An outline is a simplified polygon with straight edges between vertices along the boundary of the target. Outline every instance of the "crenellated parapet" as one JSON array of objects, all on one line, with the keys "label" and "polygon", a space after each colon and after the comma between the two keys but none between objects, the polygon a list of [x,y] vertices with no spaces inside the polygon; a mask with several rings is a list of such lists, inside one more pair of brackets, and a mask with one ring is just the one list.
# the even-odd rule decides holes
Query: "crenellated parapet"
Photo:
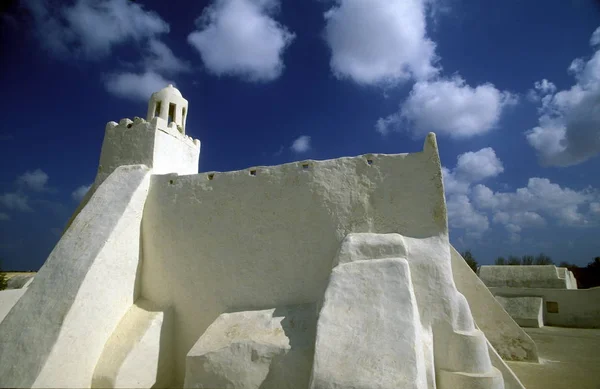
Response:
[{"label": "crenellated parapet", "polygon": [[106,124],[104,138],[95,186],[99,185],[119,166],[143,164],[151,168],[153,174],[161,174],[174,173],[181,175],[196,174],[198,170],[199,155],[201,145],[200,141],[185,134],[185,126],[187,115],[188,103],[177,89],[170,85],[162,90],[153,94],[149,102],[147,119],[136,117],[132,120],[128,118],[121,119],[119,122],[111,121]]},{"label": "crenellated parapet", "polygon": [[196,147],[200,145],[200,141],[182,133],[175,122],[171,122],[167,126],[167,122],[163,119],[159,117],[155,117],[148,121],[139,117],[134,117],[133,121],[128,118],[122,118],[119,122],[111,121],[106,124],[105,130],[106,134],[110,131],[138,131],[142,129],[142,127],[148,130],[159,130],[176,138],[186,143],[191,147]]}]

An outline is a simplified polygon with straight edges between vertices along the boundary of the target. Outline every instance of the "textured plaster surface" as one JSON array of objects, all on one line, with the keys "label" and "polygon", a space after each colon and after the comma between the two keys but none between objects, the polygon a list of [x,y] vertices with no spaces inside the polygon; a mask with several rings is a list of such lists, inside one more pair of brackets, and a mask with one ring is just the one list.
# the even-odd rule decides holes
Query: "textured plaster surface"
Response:
[{"label": "textured plaster surface", "polygon": [[80,212],[54,249],[23,296],[0,324],[0,387],[89,387],[94,369],[106,342],[135,299],[140,247],[140,227],[143,208],[149,185],[149,169],[144,166],[126,166],[117,169],[96,191],[85,208]]},{"label": "textured plaster surface", "polygon": [[536,362],[538,361],[536,345],[526,332],[514,321],[484,284],[468,265],[457,251],[451,246],[452,270],[454,281],[458,290],[465,296],[468,301],[477,326],[484,332],[487,338],[504,360],[522,360]]},{"label": "textured plaster surface", "polygon": [[[535,288],[495,288],[493,287],[489,290],[496,296],[510,297],[513,296],[526,296],[541,297],[544,302],[544,325],[580,328],[600,328],[600,287],[585,289],[557,289]],[[557,312],[549,312],[548,307],[548,302],[556,304]]]},{"label": "textured plaster surface", "polygon": [[[172,305],[177,313],[175,319],[177,380],[179,385],[183,384],[186,354],[210,324],[222,313],[315,302],[322,298],[332,266],[332,262],[345,236],[351,232],[398,232],[415,238],[436,237],[447,240],[447,223],[440,163],[434,136],[429,135],[423,152],[399,155],[372,155],[324,161],[307,161],[272,167],[260,167],[228,173],[211,173],[183,176],[153,176],[143,221],[143,243],[142,296],[161,305]],[[445,263],[447,274],[451,274],[449,258]]]},{"label": "textured plaster surface", "polygon": [[375,389],[398,388],[427,388],[427,375],[422,344],[422,331],[417,304],[412,285],[408,263],[403,257],[372,260],[362,260],[341,264],[334,269],[324,298],[323,307],[319,315],[313,370],[310,389],[341,388],[371,388]]},{"label": "textured plaster surface", "polygon": [[23,295],[27,289],[13,289],[11,290],[4,290],[0,291],[0,323],[3,320],[12,308]]},{"label": "textured plaster surface", "polygon": [[531,327],[538,328],[544,326],[543,315],[543,299],[540,297],[505,297],[497,296],[496,298],[513,319],[522,327]]},{"label": "textured plaster surface", "polygon": [[[420,239],[393,234],[353,233],[345,238],[333,264],[337,264],[332,273],[318,322],[313,375],[313,388],[332,388],[345,387],[354,381],[359,383],[356,387],[375,388],[400,387],[455,388],[503,388],[503,374],[492,365],[487,341],[483,333],[476,328],[466,299],[457,290],[452,279],[450,247],[446,234]],[[383,266],[401,267],[400,276],[391,269],[381,270]],[[395,365],[398,360],[412,361],[401,367]],[[362,372],[361,366],[372,366],[374,371]],[[397,297],[397,293],[408,293],[412,296]],[[393,319],[398,312],[402,313],[402,319]],[[338,278],[351,280],[340,284]],[[358,271],[352,271],[351,265],[359,267]],[[400,254],[405,258],[388,258]],[[388,313],[388,307],[398,305]],[[369,334],[376,336],[375,340],[369,338]],[[386,330],[378,330],[380,325]]]},{"label": "textured plaster surface", "polygon": [[488,352],[491,362],[494,367],[500,371],[503,377],[504,385],[505,389],[525,389],[525,387],[517,376],[512,370],[508,363],[504,361],[488,340]]},{"label": "textured plaster surface", "polygon": [[119,123],[109,122],[106,127],[98,171],[95,184],[99,184],[118,167],[124,165],[143,164],[151,168],[154,174],[177,173],[182,175],[187,174],[194,174],[198,172],[198,166],[200,147],[200,142],[180,133],[176,128],[167,126],[165,121],[158,117],[148,121],[136,117],[133,122],[129,119],[122,119]]},{"label": "textured plaster surface", "polygon": [[478,274],[487,287],[500,287],[533,288],[567,289],[572,283],[569,277],[565,277],[565,272],[561,270],[553,265],[529,266],[511,266],[506,265],[502,266],[480,266]]},{"label": "textured plaster surface", "polygon": [[278,357],[286,354],[290,348],[290,342],[281,324],[283,318],[274,316],[274,309],[259,311],[250,311],[222,314],[212,323],[192,348],[186,358],[185,388],[212,388],[255,389],[264,388],[263,384],[269,372],[272,361]]},{"label": "textured plaster surface", "polygon": [[191,138],[179,134],[177,130],[172,128],[159,127],[155,134],[155,144],[153,160],[153,174],[158,174],[177,173],[181,175],[194,174],[198,173],[200,146],[200,141],[191,141]]},{"label": "textured plaster surface", "polygon": [[172,345],[171,310],[161,310],[143,299],[138,299],[125,315],[107,342],[95,369],[92,381],[92,388],[153,388],[170,387],[172,379]]}]

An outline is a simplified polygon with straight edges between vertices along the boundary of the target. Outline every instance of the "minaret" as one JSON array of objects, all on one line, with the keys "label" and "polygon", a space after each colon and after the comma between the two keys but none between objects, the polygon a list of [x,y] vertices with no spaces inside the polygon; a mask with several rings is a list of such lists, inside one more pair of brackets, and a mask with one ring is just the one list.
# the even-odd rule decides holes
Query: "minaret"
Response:
[{"label": "minaret", "polygon": [[182,95],[178,89],[174,88],[172,84],[169,84],[168,86],[157,92],[153,93],[148,104],[147,121],[151,121],[153,118],[158,117],[164,120],[169,127],[174,122],[176,127],[182,134],[185,134],[185,126],[188,109],[188,102]]},{"label": "minaret", "polygon": [[177,88],[170,84],[161,90],[152,94],[148,104],[147,120],[135,116],[133,121],[129,119],[122,119],[119,123],[113,122],[107,123],[105,133],[97,175],[94,186],[98,186],[119,166],[128,165],[143,164],[151,168],[153,174],[163,174],[176,173],[180,175],[197,174],[200,149],[200,140],[193,139],[185,134],[188,111],[188,102]]}]

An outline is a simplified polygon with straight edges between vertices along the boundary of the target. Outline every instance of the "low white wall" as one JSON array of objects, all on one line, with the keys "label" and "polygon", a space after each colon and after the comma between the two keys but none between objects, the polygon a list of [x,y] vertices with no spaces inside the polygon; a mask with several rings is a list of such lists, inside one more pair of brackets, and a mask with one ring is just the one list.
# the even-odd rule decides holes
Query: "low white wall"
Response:
[{"label": "low white wall", "polygon": [[501,266],[481,266],[478,271],[478,275],[487,287],[504,287],[527,288],[541,288],[564,289],[568,289],[567,279],[563,270],[563,277],[560,277],[561,270],[553,265],[514,266],[506,265]]},{"label": "low white wall", "polygon": [[[555,326],[581,328],[600,328],[600,287],[588,289],[562,289],[522,288],[495,288],[493,287],[489,289],[494,295],[503,296],[533,296],[542,297],[544,301],[543,312],[544,310],[544,325]],[[558,304],[558,312],[554,313],[548,312],[548,302]]]},{"label": "low white wall", "polygon": [[496,296],[496,298],[504,308],[517,323],[518,324],[523,327],[528,327],[539,328],[544,326],[543,318],[543,299],[540,297],[530,296],[526,297],[514,296],[506,297],[508,296]]},{"label": "low white wall", "polygon": [[537,347],[529,335],[514,321],[480,279],[476,275],[457,251],[451,246],[452,269],[454,281],[458,290],[466,297],[477,326],[483,331],[487,338],[503,359],[509,360],[538,362]]},{"label": "low white wall", "polygon": [[140,249],[140,229],[143,207],[147,195],[150,178],[149,168],[142,166],[125,166],[117,169],[99,187],[57,244],[29,287],[0,325],[0,387],[89,387],[96,364],[106,342],[135,299]]},{"label": "low white wall", "polygon": [[371,155],[317,162],[310,161],[224,173],[183,176],[170,175],[153,177],[143,219],[143,241],[142,296],[161,305],[171,305],[175,308],[176,363],[178,384],[183,384],[186,354],[211,323],[222,313],[229,311],[268,309],[276,306],[316,302],[322,298],[336,253],[343,238],[350,232],[397,232],[409,237],[422,238],[448,233],[440,163],[435,138],[432,133],[426,140],[423,152],[400,155]]}]

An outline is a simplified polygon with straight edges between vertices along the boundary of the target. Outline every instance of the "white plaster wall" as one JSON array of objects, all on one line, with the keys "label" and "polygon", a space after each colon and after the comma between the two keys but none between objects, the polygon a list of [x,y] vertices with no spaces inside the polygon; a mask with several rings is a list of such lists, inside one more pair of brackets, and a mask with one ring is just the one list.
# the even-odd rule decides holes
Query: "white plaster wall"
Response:
[{"label": "white plaster wall", "polygon": [[148,122],[136,117],[133,122],[129,119],[122,119],[119,123],[109,122],[106,127],[97,176],[95,182],[97,186],[113,171],[120,166],[138,164],[143,164],[151,168],[154,174],[178,173],[182,175],[187,174],[196,174],[198,169],[200,142],[180,133],[175,126],[168,127],[165,121],[157,117]]},{"label": "white plaster wall", "polygon": [[[544,325],[555,326],[581,328],[600,328],[600,287],[588,289],[555,289],[533,288],[501,288],[491,287],[490,290],[494,295],[503,296],[535,296],[542,297],[544,301]],[[548,313],[546,303],[549,301],[558,303],[559,309],[559,313]]]},{"label": "white plaster wall", "polygon": [[523,327],[531,327],[538,328],[543,327],[543,299],[540,297],[510,297],[496,296],[496,298],[504,308],[519,325]]},{"label": "white plaster wall", "polygon": [[102,183],[118,166],[142,164],[152,168],[153,164],[153,154],[155,138],[155,122],[148,122],[139,118],[135,118],[135,122],[128,119],[122,119],[118,125],[114,122],[109,122],[106,127],[95,185]]},{"label": "white plaster wall", "polygon": [[197,140],[193,142],[190,138],[180,134],[176,128],[169,128],[167,132],[159,128],[156,132],[155,137],[153,160],[153,174],[163,174],[176,172],[181,175],[193,174],[197,174],[198,170],[200,147],[200,142]]},{"label": "white plaster wall", "polygon": [[26,289],[12,289],[8,290],[4,290],[0,291],[0,323],[4,319],[9,312],[26,291]]},{"label": "white plaster wall", "polygon": [[142,293],[145,298],[162,305],[173,305],[175,314],[177,381],[183,383],[186,354],[207,327],[222,313],[227,311],[261,309],[284,305],[316,302],[322,298],[336,253],[343,238],[350,232],[398,232],[406,236],[424,238],[448,233],[440,163],[435,138],[432,133],[425,142],[424,152],[400,155],[372,155],[317,162],[308,160],[306,170],[301,162],[274,167],[256,167],[256,176],[249,174],[252,169],[226,173],[215,173],[212,180],[205,174],[185,176],[153,176],[143,220],[143,246]]},{"label": "white plaster wall", "polygon": [[457,251],[451,246],[452,270],[454,281],[458,290],[466,297],[477,325],[485,334],[487,338],[504,360],[528,361],[538,362],[537,346],[528,334],[514,321],[484,284],[471,269]]},{"label": "white plaster wall", "polygon": [[500,266],[481,266],[478,272],[479,276],[486,286],[491,287],[553,288],[563,289],[567,289],[567,281],[565,277],[560,278],[560,270],[553,265],[523,266],[515,266],[504,265]]},{"label": "white plaster wall", "polygon": [[150,174],[146,166],[124,166],[114,171],[96,191],[85,208],[80,212],[54,249],[23,296],[0,324],[0,387],[89,387],[95,366],[106,342],[135,299],[140,249],[140,227],[144,203],[147,196]]},{"label": "white plaster wall", "polygon": [[172,310],[155,307],[144,299],[138,299],[125,315],[107,342],[95,368],[92,380],[92,388],[152,388],[171,387],[172,379]]}]

